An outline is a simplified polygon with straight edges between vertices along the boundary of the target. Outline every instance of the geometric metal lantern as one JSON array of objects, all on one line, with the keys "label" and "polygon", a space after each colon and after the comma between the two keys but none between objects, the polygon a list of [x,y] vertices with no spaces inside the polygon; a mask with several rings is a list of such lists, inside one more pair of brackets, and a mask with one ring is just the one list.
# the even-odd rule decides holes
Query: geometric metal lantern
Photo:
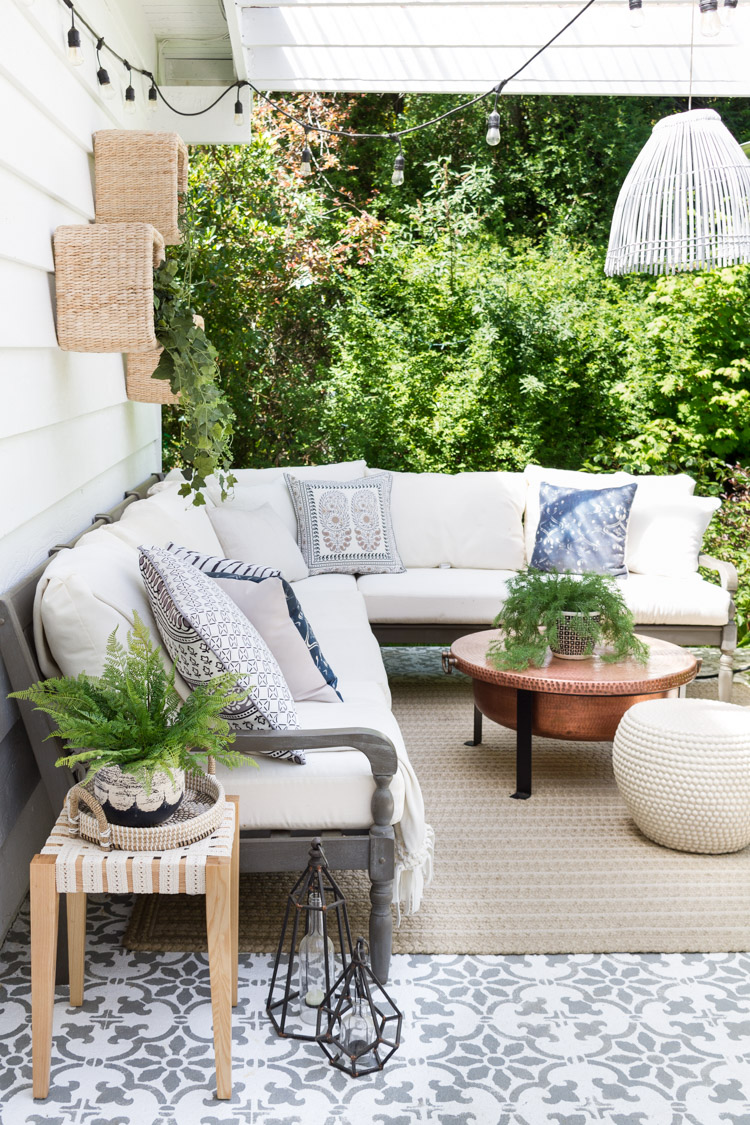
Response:
[{"label": "geometric metal lantern", "polygon": [[716,268],[750,261],[750,161],[714,110],[697,108],[659,120],[623,183],[614,212],[604,273],[609,276],[634,272],[667,273]]},{"label": "geometric metal lantern", "polygon": [[305,1041],[316,1041],[319,1036],[319,1008],[340,972],[348,969],[352,956],[352,939],[344,896],[332,877],[319,838],[312,841],[308,866],[297,881],[289,895],[266,1006],[266,1010],[279,1036]]},{"label": "geometric metal lantern", "polygon": [[339,977],[319,1008],[318,1043],[333,1066],[355,1077],[381,1070],[400,1044],[400,1037],[403,1015],[372,972],[368,962],[369,948],[366,941],[359,937],[350,964]]}]

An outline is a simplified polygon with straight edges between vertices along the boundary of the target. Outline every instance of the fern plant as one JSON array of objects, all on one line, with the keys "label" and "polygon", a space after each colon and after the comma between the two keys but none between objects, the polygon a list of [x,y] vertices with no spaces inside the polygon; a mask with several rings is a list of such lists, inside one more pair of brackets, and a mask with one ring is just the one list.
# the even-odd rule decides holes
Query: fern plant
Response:
[{"label": "fern plant", "polygon": [[236,676],[229,672],[195,688],[183,703],[175,688],[175,669],[167,670],[145,624],[135,612],[133,630],[128,633],[127,649],[116,639],[117,628],[109,635],[103,672],[98,678],[82,673],[78,677],[52,678],[38,683],[25,690],[11,693],[11,698],[29,701],[53,719],[55,728],[47,737],[61,737],[69,753],[57,759],[56,766],[86,765],[86,781],[101,768],[115,765],[137,779],[149,793],[154,772],[164,770],[171,778],[175,769],[193,770],[210,755],[228,767],[256,761],[226,747],[235,737],[220,711],[241,698],[236,692]]},{"label": "fern plant", "polygon": [[[503,630],[503,635],[490,643],[487,654],[488,662],[499,669],[523,670],[531,666],[541,667],[545,661],[548,644],[558,648],[558,630],[563,626],[594,645],[601,644],[609,647],[601,656],[604,661],[613,662],[631,658],[644,664],[648,658],[648,646],[634,634],[634,620],[614,579],[600,574],[549,573],[529,568],[516,574],[507,584],[507,598],[493,625]],[[563,616],[567,612],[577,616]]]}]

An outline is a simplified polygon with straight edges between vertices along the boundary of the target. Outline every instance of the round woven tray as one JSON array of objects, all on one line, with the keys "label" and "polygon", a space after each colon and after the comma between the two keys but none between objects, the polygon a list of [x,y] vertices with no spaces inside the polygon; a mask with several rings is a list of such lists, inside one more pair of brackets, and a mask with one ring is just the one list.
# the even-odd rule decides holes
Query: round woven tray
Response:
[{"label": "round woven tray", "polygon": [[223,821],[225,802],[224,788],[215,776],[188,772],[185,776],[185,795],[179,807],[168,820],[155,827],[135,828],[112,824],[107,819],[89,784],[75,786],[69,791],[66,801],[69,830],[70,834],[92,842],[105,849],[113,848],[131,851],[165,851],[189,845],[213,833]]}]

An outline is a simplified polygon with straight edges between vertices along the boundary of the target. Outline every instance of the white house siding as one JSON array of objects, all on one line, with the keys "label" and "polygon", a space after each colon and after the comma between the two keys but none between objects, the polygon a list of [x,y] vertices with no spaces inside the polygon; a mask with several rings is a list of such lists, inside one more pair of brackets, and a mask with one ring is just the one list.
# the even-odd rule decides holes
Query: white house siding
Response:
[{"label": "white house siding", "polygon": [[[43,561],[51,544],[65,541],[88,525],[93,514],[116,504],[127,490],[160,468],[160,407],[126,401],[122,356],[67,353],[57,349],[54,318],[54,279],[51,234],[58,225],[90,222],[94,217],[92,135],[99,128],[149,126],[144,119],[123,116],[120,97],[108,103],[98,96],[94,47],[82,29],[85,65],[75,69],[66,62],[66,34],[70,19],[60,0],[2,0],[3,33],[0,37],[0,590],[6,590]],[[0,667],[0,937],[5,931],[27,887],[29,860],[42,842],[53,818],[15,705],[5,699],[8,687],[5,669]],[[132,0],[76,2],[86,18],[134,64],[155,68],[155,44]],[[118,84],[124,69],[106,54],[102,61]],[[136,79],[137,96],[144,105],[145,86]]]}]

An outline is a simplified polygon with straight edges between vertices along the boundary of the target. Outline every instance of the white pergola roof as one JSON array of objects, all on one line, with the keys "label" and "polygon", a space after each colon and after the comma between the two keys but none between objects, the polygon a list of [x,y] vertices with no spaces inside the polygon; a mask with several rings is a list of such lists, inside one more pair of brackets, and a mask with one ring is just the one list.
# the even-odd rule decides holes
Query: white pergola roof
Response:
[{"label": "white pergola roof", "polygon": [[[265,91],[482,92],[514,71],[580,9],[582,0],[470,0],[410,0],[406,3],[374,0],[224,0],[237,72]],[[643,0],[644,27],[635,31],[629,24],[627,0],[598,0],[560,39],[505,89],[507,93],[550,94],[688,95],[692,13],[696,13],[692,93],[701,96],[750,96],[750,0],[740,0],[730,27],[711,40],[700,35],[697,0]]]}]

